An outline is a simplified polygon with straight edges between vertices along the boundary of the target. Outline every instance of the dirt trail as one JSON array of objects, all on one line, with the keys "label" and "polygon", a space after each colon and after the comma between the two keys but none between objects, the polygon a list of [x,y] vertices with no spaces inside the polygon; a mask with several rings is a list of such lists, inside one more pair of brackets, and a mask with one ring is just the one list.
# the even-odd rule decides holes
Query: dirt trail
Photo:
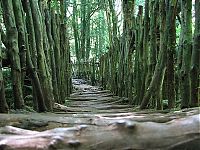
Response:
[{"label": "dirt trail", "polygon": [[0,150],[33,150],[37,149],[46,150],[57,149],[61,150],[72,149],[85,150],[89,149],[94,150],[103,150],[142,149],[181,149],[196,150],[200,149],[200,121],[199,108],[185,109],[186,110],[167,112],[169,111],[151,111],[147,110],[141,111],[137,111],[130,105],[124,103],[128,99],[115,96],[107,90],[102,90],[100,87],[87,85],[84,80],[78,79],[73,80],[74,91],[66,101],[66,106],[55,104],[55,113],[38,113],[0,114]]},{"label": "dirt trail", "polygon": [[86,112],[94,114],[109,113],[114,113],[112,114],[120,113],[124,113],[129,112],[133,110],[131,106],[129,105],[122,104],[124,99],[117,96],[113,96],[113,94],[106,90],[101,90],[101,88],[93,86],[86,84],[84,80],[76,79],[73,80],[74,88],[76,91],[75,93],[71,94],[71,96],[69,99],[69,106],[73,108],[77,109],[77,113],[82,113]]}]

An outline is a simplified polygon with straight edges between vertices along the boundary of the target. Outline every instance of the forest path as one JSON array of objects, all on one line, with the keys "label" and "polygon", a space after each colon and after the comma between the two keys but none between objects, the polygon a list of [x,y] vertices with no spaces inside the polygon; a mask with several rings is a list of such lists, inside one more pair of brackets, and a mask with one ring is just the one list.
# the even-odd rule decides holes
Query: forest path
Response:
[{"label": "forest path", "polygon": [[158,150],[162,149],[175,150],[177,149],[200,150],[200,116],[199,108],[195,108],[169,112],[167,111],[151,111],[147,110],[141,111],[134,111],[131,105],[123,104],[126,99],[115,96],[107,90],[103,90],[97,86],[89,86],[84,80],[78,79],[73,80],[74,91],[66,102],[67,106],[55,104],[55,113],[38,113],[0,114],[0,150],[33,150],[37,149],[44,150],[52,150],[56,149],[61,150],[103,150],[142,149],[149,149]]},{"label": "forest path", "polygon": [[127,99],[116,96],[114,96],[110,91],[106,90],[102,90],[100,87],[96,86],[92,86],[86,83],[87,82],[81,79],[73,79],[73,84],[74,94],[73,92],[68,100],[68,104],[67,105],[73,109],[76,110],[76,113],[85,113],[98,114],[107,113],[112,114],[121,113],[125,113],[133,111],[133,109],[131,105],[128,105],[123,102]]}]

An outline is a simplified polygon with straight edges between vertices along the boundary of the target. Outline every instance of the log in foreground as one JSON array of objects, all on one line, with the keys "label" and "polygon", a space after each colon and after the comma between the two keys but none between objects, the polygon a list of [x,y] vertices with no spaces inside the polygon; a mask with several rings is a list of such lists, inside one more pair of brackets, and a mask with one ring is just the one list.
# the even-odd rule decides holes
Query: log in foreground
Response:
[{"label": "log in foreground", "polygon": [[49,150],[54,149],[65,150],[69,149],[86,150],[88,149],[93,150],[106,150],[139,149],[166,149],[175,150],[179,149],[198,150],[200,149],[200,115],[198,114],[187,117],[170,121],[166,123],[144,122],[139,122],[127,120],[115,120],[109,125],[102,126],[82,125],[77,126],[68,128],[57,128],[41,132],[35,131],[26,130],[10,126],[0,128],[0,150],[34,150],[38,149],[43,150]]}]

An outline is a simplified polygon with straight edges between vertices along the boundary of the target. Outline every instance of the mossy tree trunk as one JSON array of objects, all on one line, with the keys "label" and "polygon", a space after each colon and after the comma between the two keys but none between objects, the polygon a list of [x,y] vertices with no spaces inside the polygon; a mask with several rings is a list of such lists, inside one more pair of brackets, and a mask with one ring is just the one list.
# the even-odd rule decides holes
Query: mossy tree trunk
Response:
[{"label": "mossy tree trunk", "polygon": [[29,0],[25,0],[23,1],[22,2],[24,11],[25,11],[27,18],[26,16],[25,22],[26,20],[27,40],[28,40],[27,44],[27,70],[28,72],[29,70],[32,81],[33,87],[33,93],[32,91],[33,97],[33,108],[38,111],[41,112],[46,110],[44,102],[44,98],[42,89],[41,84],[39,80],[37,69],[37,53],[35,36],[35,32],[33,24],[33,20],[31,11],[30,2]]},{"label": "mossy tree trunk", "polygon": [[[60,92],[61,86],[61,81],[60,77],[61,73],[61,61],[60,57],[61,59],[60,48],[60,38],[59,34],[60,30],[60,25],[58,19],[58,14],[54,13],[56,12],[56,9],[53,7],[51,7],[51,22],[52,32],[52,36],[54,43],[54,51],[55,63],[56,75],[55,75],[57,78],[57,82],[58,90],[59,98],[58,96],[60,103],[61,101],[61,96],[60,98],[61,94]],[[57,1],[55,1],[56,3],[57,5]],[[56,82],[55,80],[54,82]],[[53,66],[53,63],[52,64]]]},{"label": "mossy tree trunk", "polygon": [[181,0],[181,12],[183,13],[182,24],[182,29],[181,29],[183,33],[182,35],[183,37],[183,51],[182,64],[180,78],[181,76],[181,82],[180,80],[181,86],[181,95],[182,97],[181,108],[188,108],[191,97],[191,88],[190,71],[191,61],[192,43],[192,1]]},{"label": "mossy tree trunk", "polygon": [[[131,0],[133,1],[123,1],[123,12],[124,18],[123,31],[122,44],[121,48],[122,48],[121,52],[121,56],[120,61],[122,66],[125,66],[120,68],[124,68],[122,72],[121,70],[121,77],[124,77],[124,80],[125,82],[120,81],[120,76],[118,77],[119,79],[118,83],[122,83],[121,86],[120,90],[122,91],[122,96],[128,97],[129,99],[129,101],[131,101],[133,97],[133,62],[132,57],[133,59],[133,53],[135,49],[134,44],[135,46],[135,34],[133,30],[133,26],[135,19],[134,21],[134,16],[135,0]],[[120,69],[119,71],[119,76],[120,74]],[[126,86],[127,85],[129,86]]]},{"label": "mossy tree trunk", "polygon": [[195,26],[194,39],[193,46],[191,66],[191,75],[190,73],[191,79],[191,100],[190,104],[192,107],[197,106],[199,106],[200,95],[199,91],[200,93],[200,66],[199,68],[200,60],[200,2],[199,0],[195,0]]},{"label": "mossy tree trunk", "polygon": [[18,42],[18,34],[13,8],[13,4],[12,0],[5,0],[7,1],[2,1],[3,11],[5,25],[6,29],[7,41],[8,42],[7,47],[11,61],[12,82],[13,87],[14,99],[14,105],[15,109],[23,109],[24,107],[24,102],[22,88],[22,78],[20,60],[20,56]]},{"label": "mossy tree trunk", "polygon": [[22,85],[22,89],[24,85],[24,81],[26,73],[26,53],[27,49],[26,47],[25,30],[24,20],[23,16],[25,16],[24,12],[22,8],[22,5],[21,0],[13,0],[13,8],[16,24],[17,29],[18,33],[18,43],[20,58],[21,69]]},{"label": "mossy tree trunk", "polygon": [[111,91],[117,95],[118,91],[118,82],[117,77],[118,79],[117,69],[119,54],[120,44],[118,36],[117,19],[116,13],[114,8],[114,4],[112,0],[108,0],[109,10],[107,13],[108,14],[107,19],[109,19],[110,25],[110,30],[108,29],[110,31],[109,35],[110,34],[109,38],[110,44],[110,61],[111,69],[110,74],[111,78]]},{"label": "mossy tree trunk", "polygon": [[[150,9],[150,22],[149,26],[150,30],[149,32],[150,36],[149,43],[149,51],[148,68],[148,72],[147,74],[145,86],[149,86],[152,77],[155,69],[157,59],[158,47],[159,49],[159,44],[157,39],[159,35],[159,31],[157,31],[159,26],[159,20],[158,22],[159,14],[159,1],[153,1],[155,0],[151,1],[149,5]],[[151,105],[154,109],[156,106],[156,96],[159,94],[155,93],[153,93],[151,99]]]},{"label": "mossy tree trunk", "polygon": [[45,18],[46,30],[49,43],[50,48],[49,46],[50,54],[51,68],[52,72],[51,70],[52,79],[53,89],[54,97],[56,101],[56,102],[60,103],[60,99],[58,89],[59,91],[58,85],[58,81],[57,77],[58,79],[56,72],[55,55],[54,53],[55,43],[52,36],[52,31],[51,18],[50,8],[51,9],[50,3],[51,5],[50,1],[48,4],[48,8],[45,9]]},{"label": "mossy tree trunk", "polygon": [[[7,113],[8,111],[8,107],[5,96],[4,80],[3,78],[2,63],[3,56],[2,55],[2,49],[1,44],[2,46],[1,37],[1,31],[0,33],[0,113]],[[1,9],[1,4],[0,6],[0,11]],[[1,23],[1,19],[0,17],[0,20]],[[1,17],[2,17],[3,16],[0,16]],[[1,25],[0,27],[1,29]]]},{"label": "mossy tree trunk", "polygon": [[168,108],[170,109],[175,107],[175,98],[176,100],[175,91],[175,60],[174,62],[175,58],[176,40],[176,14],[177,0],[173,0],[175,1],[170,1],[168,5],[169,5],[168,15],[170,19],[170,24],[167,24],[168,36],[169,34],[167,41],[167,68],[166,72],[167,82],[167,90]]},{"label": "mossy tree trunk", "polygon": [[49,77],[49,68],[48,68],[46,63],[47,63],[46,57],[44,52],[43,37],[43,31],[42,18],[40,10],[38,5],[38,1],[30,0],[31,11],[32,11],[33,22],[35,33],[36,45],[38,58],[38,62],[39,76],[41,83],[44,95],[45,100],[45,104],[47,108],[48,111],[52,111],[52,105],[54,101],[53,91],[52,88],[52,84]]},{"label": "mossy tree trunk", "polygon": [[147,77],[148,67],[147,69],[148,61],[149,45],[149,26],[150,22],[149,13],[149,0],[145,0],[145,4],[144,19],[144,30],[143,45],[143,49],[141,50],[142,52],[141,59],[142,65],[142,69],[141,73],[142,81],[140,93],[140,99],[142,100],[144,96],[144,94],[148,86],[145,81],[146,81]]},{"label": "mossy tree trunk", "polygon": [[167,32],[166,31],[166,24],[169,24],[170,22],[169,14],[167,18],[166,17],[166,9],[165,0],[161,0],[159,1],[160,23],[160,47],[158,59],[155,69],[154,74],[150,83],[150,84],[145,93],[145,95],[140,106],[141,109],[145,109],[149,103],[150,97],[151,99],[152,94],[157,93],[159,94],[159,96],[157,96],[157,109],[162,109],[162,103],[160,93],[162,87],[164,76],[166,68],[167,48],[166,40],[168,36]]},{"label": "mossy tree trunk", "polygon": [[72,24],[74,37],[75,43],[75,50],[76,60],[75,64],[76,64],[78,69],[77,74],[78,77],[82,76],[81,75],[80,70],[81,72],[80,65],[80,58],[81,58],[79,50],[80,50],[80,40],[78,28],[77,21],[78,23],[77,13],[78,15],[76,0],[74,0],[73,3],[73,9]]},{"label": "mossy tree trunk", "polygon": [[[21,42],[24,46],[25,51],[26,49],[26,53],[27,71],[29,71],[33,86],[33,91],[34,89],[35,95],[33,101],[34,108],[39,112],[43,112],[46,111],[46,107],[44,103],[44,98],[43,93],[39,79],[38,74],[35,68],[36,64],[38,63],[36,61],[37,59],[35,55],[37,55],[36,52],[36,46],[34,42],[35,42],[35,36],[33,24],[32,16],[30,8],[30,4],[28,0],[24,0],[23,3],[23,7],[27,16],[25,20],[25,16],[23,12],[22,5],[21,3],[20,5],[16,5],[16,9],[20,10],[22,10],[18,12],[18,21],[17,23],[20,30],[18,31],[20,34],[21,38]],[[21,31],[22,29],[23,31],[23,32]],[[28,32],[27,30],[28,27]],[[29,32],[29,37],[28,35]],[[21,11],[21,15],[20,13]]]},{"label": "mossy tree trunk", "polygon": [[135,88],[135,92],[136,96],[133,103],[137,105],[139,105],[140,104],[142,100],[141,99],[141,91],[140,93],[142,86],[141,88],[142,83],[142,79],[141,75],[142,69],[142,57],[143,41],[144,34],[143,29],[143,6],[139,6],[139,9],[137,17],[135,23],[136,29],[135,33],[136,37],[135,35],[136,42],[135,40],[136,46],[135,61],[134,66],[135,64],[135,71],[134,69],[135,77],[135,84],[136,82]]}]

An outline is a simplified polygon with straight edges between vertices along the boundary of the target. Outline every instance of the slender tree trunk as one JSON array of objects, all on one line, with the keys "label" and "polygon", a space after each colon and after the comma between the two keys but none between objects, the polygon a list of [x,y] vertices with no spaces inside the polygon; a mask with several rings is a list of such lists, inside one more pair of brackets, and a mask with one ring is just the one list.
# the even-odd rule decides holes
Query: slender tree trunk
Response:
[{"label": "slender tree trunk", "polygon": [[51,70],[52,77],[53,91],[55,100],[57,101],[55,102],[60,102],[60,100],[58,90],[58,85],[57,81],[58,81],[56,72],[55,57],[54,51],[55,45],[52,35],[51,17],[49,10],[51,6],[50,7],[50,3],[47,5],[49,5],[47,9],[45,9],[45,16],[46,30],[48,38],[50,48],[49,51],[50,49],[50,54],[51,68],[52,72]]},{"label": "slender tree trunk", "polygon": [[50,80],[48,75],[49,70],[48,69],[45,55],[44,51],[43,42],[43,28],[41,19],[42,19],[41,13],[38,4],[38,2],[33,0],[30,0],[30,4],[32,12],[33,21],[35,33],[36,45],[38,56],[38,63],[39,75],[42,87],[44,94],[45,100],[45,104],[48,110],[48,111],[52,111],[52,105],[54,101],[53,93]]},{"label": "slender tree trunk", "polygon": [[[134,15],[135,0],[130,0],[132,1],[123,1],[123,13],[124,17],[123,32],[123,41],[122,46],[124,53],[125,56],[121,58],[124,66],[124,71],[122,72],[124,75],[125,84],[121,86],[124,94],[123,96],[125,96],[129,98],[129,101],[131,101],[133,97],[132,98],[133,81],[132,83],[133,68],[132,55],[133,55],[135,40],[135,34],[133,30]],[[120,77],[119,78],[121,81]],[[119,72],[120,74],[120,71]]]},{"label": "slender tree trunk", "polygon": [[[144,97],[140,106],[141,109],[146,109],[149,102],[150,98],[151,97],[153,93],[160,93],[160,89],[161,91],[163,81],[166,68],[167,54],[167,48],[166,41],[168,34],[167,36],[166,29],[166,24],[168,24],[170,20],[171,19],[168,17],[166,22],[166,19],[165,0],[160,0],[160,37],[160,48],[158,61],[155,68],[154,74],[150,83],[149,87],[148,87]],[[162,109],[162,105],[161,98],[160,96],[158,100],[157,98],[157,109]]]},{"label": "slender tree trunk", "polygon": [[16,25],[18,33],[18,43],[20,56],[21,72],[22,76],[21,74],[22,80],[21,78],[22,82],[22,89],[24,85],[24,81],[26,72],[26,49],[27,51],[25,40],[25,28],[23,16],[25,16],[24,13],[23,8],[22,10],[22,5],[21,0],[12,0],[13,2],[13,8],[15,17]]},{"label": "slender tree trunk", "polygon": [[34,88],[35,86],[35,91],[37,95],[36,103],[35,105],[37,106],[38,112],[45,112],[47,109],[45,105],[45,102],[43,93],[41,85],[39,79],[38,75],[34,67],[31,59],[30,51],[28,48],[27,53],[27,66],[31,74],[32,81]]},{"label": "slender tree trunk", "polygon": [[183,15],[182,21],[183,25],[181,30],[183,30],[183,56],[182,60],[181,77],[181,91],[182,99],[181,108],[188,108],[191,97],[191,93],[190,74],[191,58],[192,46],[192,1],[181,0],[181,8]]},{"label": "slender tree trunk", "polygon": [[111,53],[110,57],[111,71],[111,91],[117,95],[118,91],[117,73],[117,69],[116,67],[118,63],[118,60],[120,45],[118,37],[117,22],[117,18],[116,13],[114,8],[114,4],[112,0],[108,0],[109,6],[109,10],[110,8],[109,14],[111,14],[112,15],[108,17],[112,18],[110,20],[111,25],[112,23],[112,28],[109,29],[111,29],[110,44],[111,42],[110,47],[110,53]]},{"label": "slender tree trunk", "polygon": [[[56,72],[57,82],[58,88],[59,98],[61,102],[61,93],[60,93],[62,89],[61,88],[61,77],[60,79],[61,73],[61,61],[60,57],[61,59],[60,48],[60,37],[58,33],[58,29],[60,33],[60,24],[58,24],[57,17],[58,17],[57,14],[54,13],[56,12],[55,8],[52,7],[51,10],[51,22],[52,32],[52,36],[54,43],[54,48],[55,66]],[[57,1],[56,2],[57,4]]]},{"label": "slender tree trunk", "polygon": [[[7,113],[8,111],[8,106],[6,101],[5,94],[4,82],[3,78],[2,63],[2,51],[1,44],[2,46],[1,37],[1,31],[0,34],[0,113]],[[1,4],[0,6],[0,11],[1,9]],[[1,23],[1,19],[0,17],[0,21]],[[0,27],[1,29],[1,25]]]},{"label": "slender tree trunk", "polygon": [[[146,79],[145,87],[149,86],[152,77],[155,69],[157,58],[157,47],[158,49],[157,36],[158,32],[157,32],[159,12],[159,1],[151,1],[150,6],[150,28],[149,51],[148,71]],[[151,105],[154,109],[156,105],[156,93],[152,95],[151,100],[152,104],[151,102]],[[158,95],[161,93],[157,94]]]},{"label": "slender tree trunk", "polygon": [[173,1],[174,2],[170,1],[169,4],[169,8],[168,15],[170,19],[170,23],[168,24],[167,25],[168,38],[167,41],[168,46],[167,47],[168,52],[167,53],[167,68],[166,72],[167,78],[167,90],[168,108],[170,109],[175,107],[175,98],[176,100],[175,91],[175,68],[174,64],[175,64],[174,60],[175,55],[174,57],[176,46],[176,10],[177,0]]},{"label": "slender tree trunk", "polygon": [[142,81],[142,76],[141,78],[142,70],[142,57],[143,41],[144,34],[143,29],[143,6],[139,6],[139,9],[138,14],[136,20],[136,27],[137,25],[136,32],[136,48],[135,65],[135,72],[134,70],[135,74],[136,89],[135,91],[136,95],[135,99],[134,104],[137,104],[135,105],[141,104],[141,97],[140,93],[141,95]]},{"label": "slender tree trunk", "polygon": [[3,10],[5,26],[6,28],[7,38],[8,44],[7,46],[9,53],[11,61],[12,82],[13,86],[14,98],[14,105],[15,109],[22,109],[24,108],[24,104],[22,88],[21,71],[20,58],[19,54],[18,41],[18,33],[16,25],[14,13],[13,9],[13,5],[12,0],[4,0],[6,1],[2,1]]},{"label": "slender tree trunk", "polygon": [[[38,74],[37,71],[38,66],[37,63],[37,51],[36,47],[35,32],[33,24],[33,20],[31,11],[30,2],[29,0],[25,0],[21,1],[23,2],[23,7],[25,11],[27,17],[26,18],[26,29],[27,29],[29,46],[28,46],[30,53],[34,71]],[[33,106],[35,110],[39,110],[38,109],[37,101],[41,99],[42,102],[44,100],[44,96],[40,97],[38,96],[41,95],[36,92],[37,90],[37,86],[36,88],[34,84],[33,85]],[[27,62],[27,66],[29,63],[30,62]],[[27,61],[29,61],[28,59]],[[29,67],[28,65],[27,67]]]},{"label": "slender tree trunk", "polygon": [[148,86],[149,85],[145,85],[146,77],[147,77],[148,67],[147,69],[148,61],[149,45],[149,25],[150,21],[149,14],[149,0],[145,0],[145,4],[144,21],[144,35],[143,42],[142,59],[142,81],[140,95],[140,99],[143,99],[144,95],[145,92]]},{"label": "slender tree trunk", "polygon": [[77,19],[77,9],[76,0],[74,0],[73,9],[72,23],[74,36],[75,43],[75,47],[76,61],[77,59],[76,64],[78,69],[77,74],[78,78],[79,77],[81,76],[80,71],[81,71],[80,64],[80,60],[81,56],[80,55],[80,50],[79,52],[80,48],[79,35],[77,24],[78,20]]},{"label": "slender tree trunk", "polygon": [[86,0],[82,0],[81,3],[81,43],[80,47],[81,57],[81,66],[83,66],[79,69],[81,69],[81,75],[84,79],[85,77],[85,66],[84,64],[86,60],[85,61],[86,57],[85,58],[86,54],[86,50],[85,52],[86,48]]},{"label": "slender tree trunk", "polygon": [[[17,20],[17,24],[19,35],[19,42],[21,45],[19,48],[23,53],[21,57],[22,57],[22,61],[24,59],[27,59],[27,63],[28,66],[27,66],[31,73],[31,77],[33,82],[34,87],[36,87],[36,89],[35,89],[38,96],[37,101],[33,101],[37,104],[33,104],[37,106],[38,106],[38,110],[39,112],[43,112],[46,111],[46,108],[44,104],[44,100],[43,95],[40,84],[37,73],[36,72],[33,66],[32,59],[31,61],[31,56],[28,42],[27,31],[25,22],[24,15],[22,8],[22,4],[21,1],[15,1],[14,3],[14,7],[17,13],[16,13],[15,17]],[[25,1],[24,2],[25,10],[27,10],[27,5],[29,5],[29,3],[27,0]],[[26,60],[20,63],[25,67],[26,67]],[[26,55],[27,52],[27,57],[25,56],[23,56],[25,52],[25,54]],[[24,64],[22,63],[25,63],[25,66]]]},{"label": "slender tree trunk", "polygon": [[191,79],[191,100],[190,104],[192,107],[197,106],[199,106],[200,98],[198,93],[200,93],[200,66],[199,68],[200,60],[200,27],[200,1],[198,0],[196,0],[195,3],[195,26],[194,39],[193,48],[191,66],[191,75],[190,73]]}]

